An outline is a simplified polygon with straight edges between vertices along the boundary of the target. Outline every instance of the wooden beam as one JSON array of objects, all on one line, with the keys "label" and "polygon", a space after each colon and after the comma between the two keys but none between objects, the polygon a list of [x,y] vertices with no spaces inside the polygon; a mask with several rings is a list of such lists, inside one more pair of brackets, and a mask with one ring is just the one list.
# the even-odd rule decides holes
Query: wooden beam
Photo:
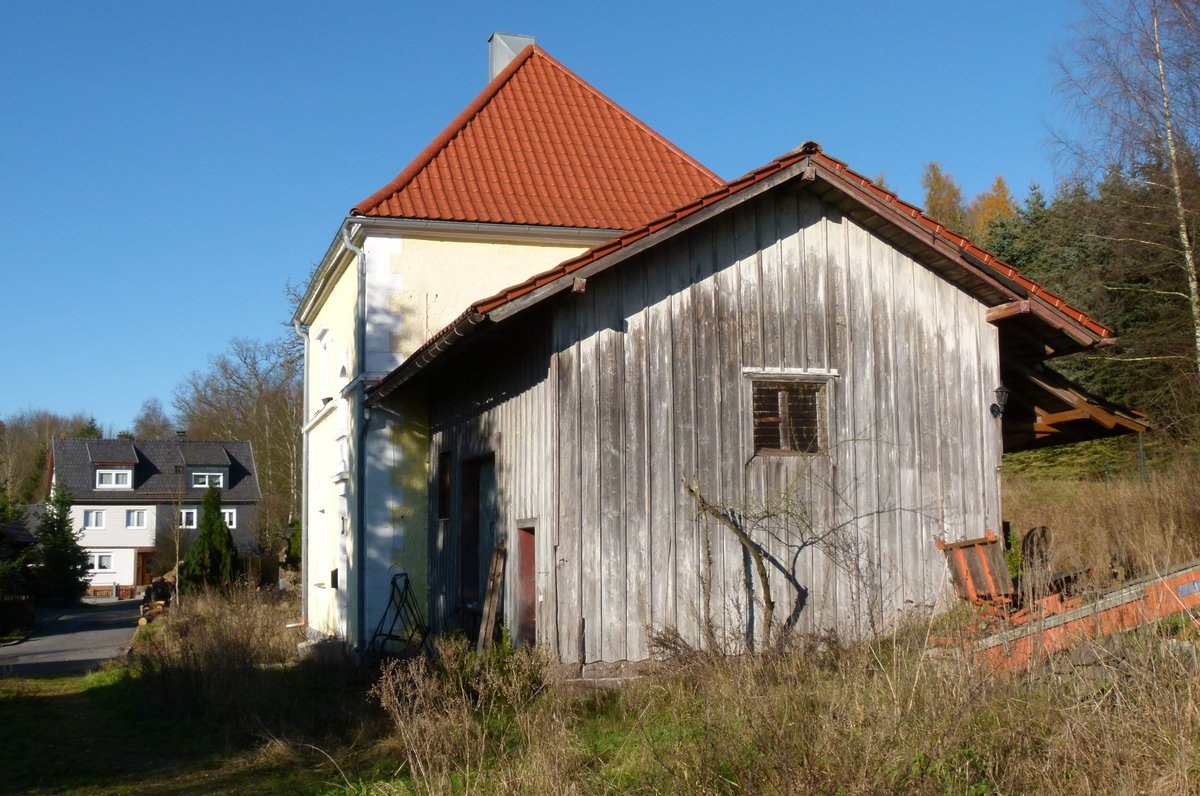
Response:
[{"label": "wooden beam", "polygon": [[1030,311],[1030,301],[1026,299],[1009,302],[989,308],[985,317],[989,323],[995,324],[1006,319],[1031,312]]},{"label": "wooden beam", "polygon": [[1039,413],[1038,422],[1049,426],[1053,426],[1060,423],[1089,419],[1092,415],[1084,409],[1081,408],[1046,414]]}]

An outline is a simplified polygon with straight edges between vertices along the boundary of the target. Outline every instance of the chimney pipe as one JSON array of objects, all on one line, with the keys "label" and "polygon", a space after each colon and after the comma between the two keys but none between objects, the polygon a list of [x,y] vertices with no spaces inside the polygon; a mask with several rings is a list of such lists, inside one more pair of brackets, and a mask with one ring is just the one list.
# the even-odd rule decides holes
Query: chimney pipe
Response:
[{"label": "chimney pipe", "polygon": [[494,32],[489,38],[489,71],[488,78],[489,82],[495,78],[525,47],[535,43],[535,38],[532,36]]}]

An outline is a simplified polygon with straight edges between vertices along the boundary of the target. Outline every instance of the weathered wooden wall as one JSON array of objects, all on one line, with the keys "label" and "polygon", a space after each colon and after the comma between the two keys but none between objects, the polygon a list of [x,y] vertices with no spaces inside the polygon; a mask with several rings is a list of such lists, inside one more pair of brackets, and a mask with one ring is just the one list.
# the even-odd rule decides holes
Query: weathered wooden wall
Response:
[{"label": "weathered wooden wall", "polygon": [[[457,619],[459,586],[459,536],[463,505],[462,466],[472,460],[494,455],[497,489],[495,534],[508,534],[511,573],[515,573],[513,538],[518,521],[532,520],[536,527],[538,593],[545,595],[553,587],[549,580],[553,558],[550,506],[554,495],[553,439],[545,430],[553,428],[552,382],[547,375],[551,360],[548,344],[549,331],[543,317],[534,317],[517,323],[504,340],[481,351],[465,353],[448,379],[437,381],[430,389],[429,406],[431,436],[429,458],[430,488],[430,606],[432,626],[441,630],[453,628]],[[451,453],[450,518],[442,522],[437,516],[437,466],[442,451]],[[547,618],[539,617],[539,635],[553,631],[553,602],[541,603]],[[515,606],[515,584],[510,577],[506,583],[505,606]]]},{"label": "weathered wooden wall", "polygon": [[[690,641],[701,642],[705,615],[719,638],[736,646],[748,625],[761,634],[761,608],[752,564],[730,532],[700,518],[680,482],[695,478],[707,498],[750,511],[788,496],[790,512],[761,538],[777,567],[770,573],[779,622],[797,610],[797,629],[854,632],[889,622],[905,607],[929,605],[943,592],[945,567],[931,544],[937,532],[956,539],[999,525],[999,423],[987,413],[998,378],[996,330],[986,322],[984,306],[810,194],[771,191],[589,280],[586,291],[554,301],[552,318],[525,322],[522,333],[481,352],[472,367],[453,366],[454,379],[438,384],[431,397],[432,463],[445,448],[461,459],[495,451],[501,524],[510,534],[519,518],[536,518],[540,602],[539,637],[566,661],[621,661],[647,658],[647,631],[674,626]],[[828,384],[829,452],[818,456],[753,457],[749,380],[744,369],[837,371]],[[442,615],[455,574],[451,532],[435,536],[433,558],[444,562]]]}]

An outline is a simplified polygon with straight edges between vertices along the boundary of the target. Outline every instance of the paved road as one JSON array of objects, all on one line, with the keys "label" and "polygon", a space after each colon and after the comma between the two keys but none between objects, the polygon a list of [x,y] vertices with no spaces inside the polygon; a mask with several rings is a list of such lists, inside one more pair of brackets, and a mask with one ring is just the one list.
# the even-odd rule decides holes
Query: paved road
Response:
[{"label": "paved road", "polygon": [[0,647],[0,677],[14,676],[35,677],[87,670],[121,653],[128,643],[137,625],[139,600],[118,601],[110,599],[69,608],[56,619],[40,627],[26,640],[14,645]]}]

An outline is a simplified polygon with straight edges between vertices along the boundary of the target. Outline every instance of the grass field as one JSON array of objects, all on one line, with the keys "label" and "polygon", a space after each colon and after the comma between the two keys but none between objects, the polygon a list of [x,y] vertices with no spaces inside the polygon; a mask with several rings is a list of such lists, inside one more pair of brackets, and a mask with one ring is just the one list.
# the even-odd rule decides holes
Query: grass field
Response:
[{"label": "grass field", "polygon": [[[295,661],[294,606],[248,589],[224,598],[197,599],[141,637],[135,659],[86,676],[38,680],[0,679],[0,744],[5,760],[0,792],[100,794],[299,793],[582,793],[1171,793],[1200,792],[1200,676],[1196,623],[1187,615],[1131,634],[1083,659],[1064,655],[1009,678],[980,669],[957,647],[931,643],[931,639],[963,637],[974,618],[965,607],[935,618],[913,615],[904,626],[881,638],[851,643],[832,638],[811,639],[785,652],[734,658],[677,649],[655,673],[612,689],[596,690],[561,681],[538,654],[500,648],[478,661],[461,640],[439,641],[439,657],[366,671],[337,660]],[[1006,511],[1017,527],[1045,523],[1054,527],[1057,562],[1142,572],[1198,552],[1200,481],[1195,463],[1178,459],[1149,465],[1144,474],[1086,477],[1063,471],[1006,473]]]}]

